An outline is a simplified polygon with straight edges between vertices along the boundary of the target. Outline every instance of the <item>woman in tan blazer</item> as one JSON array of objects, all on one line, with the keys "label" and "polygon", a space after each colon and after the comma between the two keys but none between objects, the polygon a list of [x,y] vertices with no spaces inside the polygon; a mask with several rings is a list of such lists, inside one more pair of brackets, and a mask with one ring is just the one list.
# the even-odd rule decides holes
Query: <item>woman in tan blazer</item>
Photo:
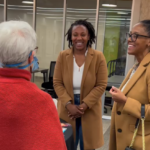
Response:
[{"label": "woman in tan blazer", "polygon": [[62,51],[58,57],[57,62],[55,67],[54,78],[53,77],[54,83],[54,87],[56,92],[58,96],[58,111],[60,118],[71,124],[73,128],[74,132],[75,141],[76,149],[80,139],[80,150],[90,150],[98,148],[102,146],[104,142],[103,140],[102,119],[102,112],[101,97],[105,90],[107,83],[107,67],[105,59],[102,53],[91,48],[92,45],[95,41],[95,31],[93,25],[85,20],[78,20],[72,24],[70,28],[67,33],[67,38],[69,42],[69,47],[70,49]]},{"label": "woman in tan blazer", "polygon": [[[113,100],[115,101],[112,112],[111,126],[110,141],[109,150],[125,150],[126,146],[130,146],[134,131],[137,118],[141,118],[141,104],[145,104],[145,109],[146,113],[145,118],[145,140],[146,150],[150,150],[150,20],[144,20],[134,26],[132,30],[128,35],[129,35],[128,42],[128,54],[133,55],[135,56],[138,62],[129,72],[120,87],[120,90],[114,87],[109,91],[112,95]],[[135,141],[132,147],[136,150],[142,150],[142,129],[141,124],[140,124]]]}]

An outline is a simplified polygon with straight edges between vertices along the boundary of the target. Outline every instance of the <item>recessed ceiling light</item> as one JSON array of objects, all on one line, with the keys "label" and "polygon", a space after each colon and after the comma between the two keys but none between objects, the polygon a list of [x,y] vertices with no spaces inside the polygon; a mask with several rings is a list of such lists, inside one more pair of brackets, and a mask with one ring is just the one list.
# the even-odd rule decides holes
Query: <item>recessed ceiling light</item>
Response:
[{"label": "recessed ceiling light", "polygon": [[22,3],[27,4],[33,4],[33,1],[22,1]]},{"label": "recessed ceiling light", "polygon": [[117,14],[121,14],[126,15],[129,13],[125,12],[117,12]]},{"label": "recessed ceiling light", "polygon": [[103,7],[117,7],[117,5],[113,4],[102,4]]}]

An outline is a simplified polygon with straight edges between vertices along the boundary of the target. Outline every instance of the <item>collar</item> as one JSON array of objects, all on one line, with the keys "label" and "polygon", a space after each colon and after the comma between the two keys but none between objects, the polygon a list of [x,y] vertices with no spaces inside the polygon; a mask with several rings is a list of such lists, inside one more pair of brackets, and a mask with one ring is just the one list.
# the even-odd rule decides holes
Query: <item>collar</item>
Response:
[{"label": "collar", "polygon": [[15,78],[24,79],[28,81],[32,80],[31,79],[31,73],[29,71],[25,70],[18,69],[14,68],[0,68],[0,79],[1,77],[4,78],[2,77],[7,78]]},{"label": "collar", "polygon": [[[86,55],[93,55],[94,53],[93,49],[90,47],[89,46],[86,52]],[[66,55],[73,55],[73,48],[69,49],[66,50]]]},{"label": "collar", "polygon": [[143,59],[139,65],[146,66],[150,63],[150,51]]}]

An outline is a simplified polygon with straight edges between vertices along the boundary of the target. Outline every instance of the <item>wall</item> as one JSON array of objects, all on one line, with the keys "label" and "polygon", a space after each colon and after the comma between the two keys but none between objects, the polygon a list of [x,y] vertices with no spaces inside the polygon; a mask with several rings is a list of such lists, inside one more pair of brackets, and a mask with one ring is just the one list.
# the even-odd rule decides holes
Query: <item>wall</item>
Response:
[{"label": "wall", "polygon": [[140,13],[140,20],[149,19],[150,19],[150,0],[141,0],[141,4]]},{"label": "wall", "polygon": [[50,64],[50,61],[56,61],[57,58],[59,54],[62,49],[61,50],[62,40],[62,20],[52,19],[44,18],[40,16],[38,16],[37,19],[37,30],[36,28],[37,34],[37,44],[39,48],[38,53],[37,51],[37,56],[39,60],[41,69],[42,68],[49,68]]},{"label": "wall", "polygon": [[3,22],[4,17],[3,19],[3,14],[4,10],[3,7],[0,7],[0,22]]},{"label": "wall", "polygon": [[[98,27],[97,42],[97,50],[103,52],[104,43],[105,33],[105,28],[106,16],[106,12],[100,12],[99,15],[99,22]],[[104,19],[101,19],[102,18]]]},{"label": "wall", "polygon": [[[55,61],[57,58],[59,53],[62,49],[61,50],[62,40],[62,34],[63,22],[62,24],[63,16],[63,1],[58,0],[60,3],[59,7],[57,2],[55,5],[55,0],[50,0],[50,5],[43,6],[43,1],[41,0],[37,0],[37,23],[36,21],[37,28],[36,29],[38,41],[37,40],[37,45],[39,48],[37,55],[38,58],[40,63],[40,68],[49,68],[50,62],[51,61]],[[87,3],[82,6],[78,4],[80,3],[76,3],[76,8],[74,4],[73,6],[73,1],[68,1],[67,5],[66,24],[66,32],[69,27],[70,27],[71,23],[78,19],[83,19],[88,18],[88,22],[89,20],[94,26],[95,28],[96,5],[97,0],[88,0],[88,3]],[[33,23],[33,9],[32,5],[23,6],[22,9],[20,6],[16,8],[13,4],[15,3],[10,0],[8,0],[8,20],[22,20],[27,21],[31,26]],[[97,37],[98,41],[97,44],[97,50],[102,51],[104,50],[104,42],[105,38],[106,16],[105,8],[101,8],[101,3],[100,5],[99,21],[98,28],[98,33]],[[119,2],[118,3],[118,8],[126,8],[128,12],[129,10],[130,12],[130,7],[132,3],[132,2],[127,3],[122,1],[121,1]],[[0,21],[2,20],[3,22],[3,15],[1,9],[0,10]],[[65,39],[65,49],[69,48],[68,47],[68,43]],[[117,17],[116,12],[110,17],[114,18],[113,16]],[[115,26],[116,24],[110,23]],[[45,8],[43,10],[43,7],[47,7]],[[113,21],[112,19],[108,21]],[[87,0],[83,1],[87,2]],[[37,74],[35,75],[39,75],[41,74]],[[21,2],[20,5],[22,5]],[[118,33],[119,35],[119,30]]]},{"label": "wall", "polygon": [[10,20],[20,20],[28,22],[32,27],[32,19],[33,19],[32,15],[27,14],[30,12],[18,10],[9,10],[8,8],[7,14],[7,18],[8,22]]}]

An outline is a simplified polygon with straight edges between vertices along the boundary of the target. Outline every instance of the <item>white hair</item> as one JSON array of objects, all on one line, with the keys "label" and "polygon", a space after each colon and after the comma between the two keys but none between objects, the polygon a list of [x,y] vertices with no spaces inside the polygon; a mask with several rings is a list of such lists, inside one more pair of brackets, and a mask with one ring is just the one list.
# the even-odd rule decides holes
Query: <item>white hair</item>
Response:
[{"label": "white hair", "polygon": [[36,48],[36,34],[32,27],[26,22],[22,21],[10,21],[6,22],[0,23],[0,63],[1,61],[4,65],[9,64],[15,64],[23,62],[27,60],[29,56],[30,52]]}]

